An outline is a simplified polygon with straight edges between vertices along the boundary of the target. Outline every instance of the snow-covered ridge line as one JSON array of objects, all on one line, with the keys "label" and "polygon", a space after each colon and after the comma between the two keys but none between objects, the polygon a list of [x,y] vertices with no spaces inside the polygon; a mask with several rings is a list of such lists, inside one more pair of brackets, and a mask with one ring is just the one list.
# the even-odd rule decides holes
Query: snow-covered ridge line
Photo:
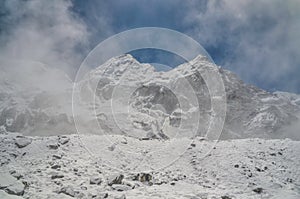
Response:
[{"label": "snow-covered ridge line", "polygon": [[[221,139],[254,137],[269,138],[281,138],[290,137],[294,139],[299,138],[282,133],[281,128],[299,122],[299,98],[290,93],[289,96],[278,93],[272,94],[256,87],[244,83],[233,73],[216,66],[200,55],[193,60],[170,71],[157,73],[152,65],[139,63],[130,55],[123,55],[111,59],[102,65],[91,71],[77,84],[81,86],[79,91],[82,98],[79,106],[80,112],[76,116],[84,118],[90,118],[89,113],[95,108],[98,115],[95,119],[99,120],[100,126],[90,126],[91,120],[84,121],[80,125],[87,128],[89,132],[96,134],[120,134],[132,132],[130,136],[155,138],[166,137],[174,137],[173,133],[180,124],[187,123],[183,131],[179,132],[180,135],[190,137],[189,133],[194,129],[189,126],[195,123],[197,113],[201,114],[198,133],[201,137],[206,131],[211,112],[211,101],[207,87],[201,75],[201,70],[214,70],[220,73],[225,85],[227,102],[227,115]],[[40,71],[40,67],[26,63],[29,76],[22,76],[16,81],[12,80],[16,77],[15,70],[7,71],[1,74],[4,78],[0,85],[0,125],[12,132],[21,132],[27,135],[40,135],[69,134],[76,133],[72,111],[72,84],[63,74],[44,67]],[[118,103],[125,108],[130,107],[131,114],[126,116],[119,115],[119,120],[126,131],[120,131],[112,121],[109,108],[113,93],[116,93],[116,88],[129,88],[136,87],[126,104]],[[181,95],[177,96],[173,93],[175,88]],[[97,101],[94,107],[94,93]],[[191,96],[196,96],[194,102]],[[47,81],[40,80],[46,77]],[[164,134],[158,134],[162,130]],[[55,89],[46,89],[50,87]]]}]

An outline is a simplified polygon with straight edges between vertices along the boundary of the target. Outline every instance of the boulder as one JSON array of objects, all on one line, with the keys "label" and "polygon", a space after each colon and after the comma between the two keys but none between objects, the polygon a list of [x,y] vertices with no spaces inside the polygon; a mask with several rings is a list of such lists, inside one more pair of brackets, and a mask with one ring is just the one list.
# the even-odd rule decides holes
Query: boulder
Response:
[{"label": "boulder", "polygon": [[126,195],[124,194],[123,194],[120,196],[114,197],[114,199],[126,199]]},{"label": "boulder", "polygon": [[90,184],[93,185],[97,185],[101,184],[102,181],[101,178],[97,177],[94,177],[94,176],[90,178]]},{"label": "boulder", "polygon": [[75,196],[75,192],[73,188],[74,187],[68,186],[61,188],[60,192],[58,193],[62,193],[67,195],[73,197]]},{"label": "boulder", "polygon": [[113,174],[115,175],[111,175],[108,179],[108,185],[111,186],[114,184],[122,184],[122,180],[124,179],[124,175],[120,174]]},{"label": "boulder", "polygon": [[108,193],[99,193],[96,198],[97,199],[101,199],[108,198]]},{"label": "boulder", "polygon": [[14,195],[22,196],[24,194],[25,186],[22,182],[18,180],[8,173],[0,173],[0,189],[2,189],[6,191],[8,193]]},{"label": "boulder", "polygon": [[112,187],[114,190],[119,191],[127,191],[131,189],[132,189],[132,188],[126,185],[114,184],[113,183]]},{"label": "boulder", "polygon": [[52,172],[51,175],[51,179],[56,179],[65,177],[64,176],[64,175],[57,172]]},{"label": "boulder", "polygon": [[48,142],[47,145],[48,148],[51,149],[55,150],[58,149],[59,145],[58,145],[57,141],[52,140]]},{"label": "boulder", "polygon": [[1,198],[6,199],[22,199],[24,198],[19,196],[13,195],[11,195],[2,190],[0,190],[0,198],[3,199]]},{"label": "boulder", "polygon": [[30,144],[31,144],[32,140],[31,138],[23,137],[17,137],[15,141],[15,145],[19,148],[23,148]]},{"label": "boulder", "polygon": [[58,140],[61,145],[67,144],[70,140],[70,138],[66,136],[59,136],[59,140]]}]

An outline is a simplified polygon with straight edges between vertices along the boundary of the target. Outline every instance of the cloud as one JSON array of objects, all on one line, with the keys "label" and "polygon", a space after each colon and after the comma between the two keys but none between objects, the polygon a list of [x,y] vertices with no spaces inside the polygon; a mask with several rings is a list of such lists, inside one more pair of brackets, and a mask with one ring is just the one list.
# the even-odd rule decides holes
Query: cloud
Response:
[{"label": "cloud", "polygon": [[195,2],[190,4],[191,11],[186,17],[184,22],[194,25],[188,32],[199,40],[211,52],[213,57],[221,64],[239,74],[243,80],[252,83],[269,90],[278,89],[296,92],[300,93],[300,81],[299,77],[300,73],[300,37],[300,2],[296,0],[286,0],[288,1],[272,0],[254,1],[248,0],[243,1],[235,0],[212,0],[207,2],[205,11],[199,12],[198,9],[199,5]]},{"label": "cloud", "polygon": [[62,0],[54,0],[50,1],[44,0],[5,0],[0,2],[0,55],[10,59],[23,59],[39,61],[64,70],[70,73],[74,73],[87,53],[100,42],[112,35],[133,28],[151,26],[170,28],[187,34],[201,43],[214,59],[216,63],[239,74],[243,80],[268,90],[282,90],[300,93],[300,2],[296,0],[263,0],[254,2],[250,0],[192,0],[183,2],[179,0],[152,1],[140,0],[115,1],[91,0],[80,1]]},{"label": "cloud", "polygon": [[83,17],[93,30],[93,41],[95,45],[107,37],[119,32],[138,27],[155,26],[173,29],[187,34],[201,43],[211,55],[214,59],[216,63],[239,74],[244,81],[251,83],[268,90],[282,90],[296,92],[300,93],[300,80],[298,77],[300,74],[300,43],[299,39],[300,31],[300,2],[297,0],[289,0],[285,1],[277,0],[263,0],[254,2],[251,0],[193,0],[184,2],[177,0],[170,0],[160,1],[156,0],[148,1],[143,0],[111,1],[105,1],[85,0],[75,4]]},{"label": "cloud", "polygon": [[4,59],[38,61],[50,66],[61,69],[70,74],[78,65],[83,57],[82,51],[87,44],[89,34],[86,26],[81,19],[72,12],[72,2],[69,0],[11,0],[5,0],[1,2],[1,12],[2,14],[0,22],[0,37],[1,45],[0,54]]}]

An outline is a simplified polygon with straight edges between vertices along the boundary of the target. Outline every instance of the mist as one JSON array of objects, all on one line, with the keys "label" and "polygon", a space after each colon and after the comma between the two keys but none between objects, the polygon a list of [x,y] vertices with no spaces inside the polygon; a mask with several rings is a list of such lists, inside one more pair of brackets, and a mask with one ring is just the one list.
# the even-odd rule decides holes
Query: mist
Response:
[{"label": "mist", "polygon": [[[0,25],[2,28],[0,34],[1,47],[0,50],[0,56],[1,60],[24,61],[28,61],[39,62],[51,68],[55,68],[63,71],[67,74],[72,77],[79,66],[81,61],[84,57],[84,52],[88,43],[88,38],[89,34],[86,26],[83,22],[71,9],[73,5],[71,0],[35,1],[3,0],[5,1],[1,1],[1,12],[4,13],[1,17]],[[17,69],[19,71],[23,70],[22,64],[20,64]]]}]

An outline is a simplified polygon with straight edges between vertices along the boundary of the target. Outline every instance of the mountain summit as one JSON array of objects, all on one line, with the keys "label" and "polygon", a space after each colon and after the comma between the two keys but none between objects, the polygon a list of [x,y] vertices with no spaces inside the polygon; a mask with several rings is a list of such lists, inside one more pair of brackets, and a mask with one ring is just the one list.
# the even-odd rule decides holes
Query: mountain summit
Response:
[{"label": "mountain summit", "polygon": [[[202,75],[206,70],[212,70],[219,73],[224,83],[226,94],[227,108],[225,125],[221,137],[222,139],[252,137],[275,138],[289,137],[290,136],[279,131],[284,127],[298,121],[300,107],[293,98],[283,97],[278,93],[273,94],[251,85],[247,85],[231,72],[215,65],[205,57],[200,55],[189,62],[178,66],[172,70],[158,73],[152,65],[140,63],[130,55],[124,55],[113,58],[90,72],[78,84],[81,105],[88,106],[95,100],[94,110],[102,130],[106,133],[124,134],[135,137],[166,138],[175,136],[205,136],[212,114],[212,108],[210,92]],[[197,131],[193,132],[196,127]]]},{"label": "mountain summit", "polygon": [[[62,72],[34,63],[13,63],[20,66],[26,65],[26,77],[12,69],[4,70],[0,92],[0,126],[8,131],[24,133],[30,135],[47,135],[76,133],[74,119],[81,133],[104,134],[121,134],[134,137],[151,139],[153,138],[166,139],[174,137],[183,137],[204,136],[208,129],[211,118],[216,116],[213,112],[210,91],[202,75],[205,71],[211,70],[220,74],[224,84],[227,109],[224,128],[221,135],[221,139],[254,137],[271,138],[281,138],[288,137],[296,139],[297,135],[280,131],[286,127],[299,122],[299,95],[280,92],[271,93],[244,83],[235,74],[212,63],[205,57],[200,55],[191,61],[166,72],[157,72],[152,65],[140,63],[130,55],[123,55],[110,59],[105,63],[86,74],[83,79],[76,83],[73,97],[75,110],[74,115],[72,113],[72,84]],[[16,75],[20,76],[15,80]]]}]

